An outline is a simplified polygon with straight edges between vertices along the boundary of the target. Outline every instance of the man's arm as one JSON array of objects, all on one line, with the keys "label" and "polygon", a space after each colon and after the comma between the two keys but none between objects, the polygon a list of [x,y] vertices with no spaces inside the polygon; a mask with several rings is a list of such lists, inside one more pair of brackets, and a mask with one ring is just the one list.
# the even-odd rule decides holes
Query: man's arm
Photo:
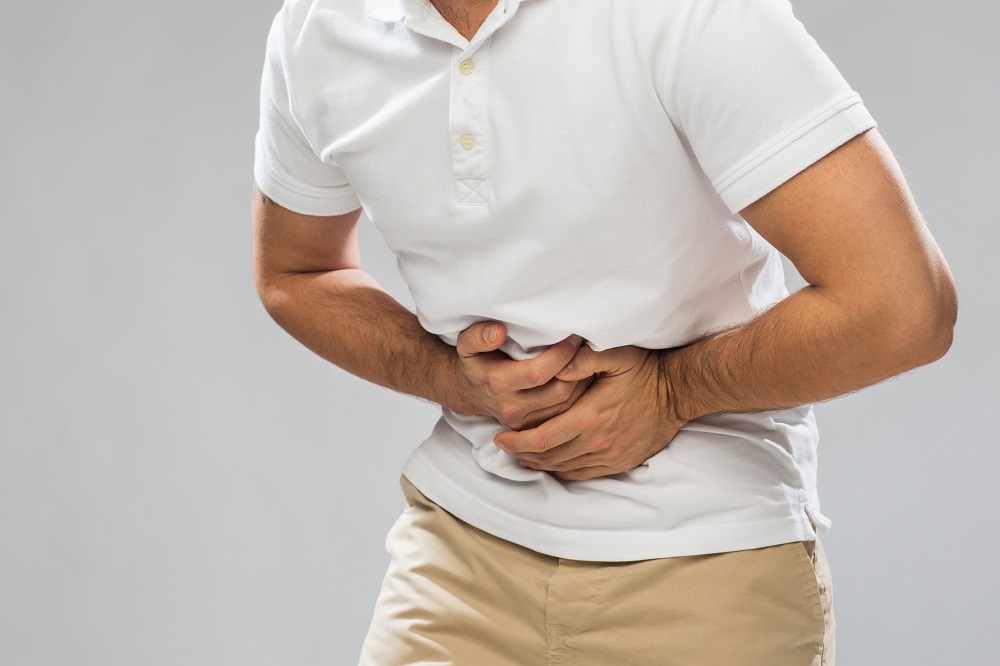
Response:
[{"label": "man's arm", "polygon": [[448,406],[455,405],[453,369],[454,349],[422,328],[414,315],[386,292],[371,276],[361,270],[357,233],[361,209],[330,217],[308,216],[293,212],[268,199],[255,186],[252,207],[254,230],[254,276],[258,293],[267,312],[283,329],[316,354],[359,377],[388,388]]},{"label": "man's arm", "polygon": [[844,144],[740,212],[750,225],[792,261],[809,284],[741,326],[706,336],[681,348],[649,350],[630,345],[598,351],[582,346],[573,359],[571,368],[556,377],[571,380],[604,373],[572,409],[530,430],[498,433],[493,441],[532,469],[552,471],[565,480],[586,479],[630,470],[665,447],[686,422],[711,413],[766,411],[816,402],[847,393],[940,358],[949,349],[957,313],[957,296],[950,271],[918,212],[894,158],[875,128]]},{"label": "man's arm", "polygon": [[494,341],[487,338],[488,321],[475,324],[460,334],[457,349],[423,328],[416,316],[385,291],[370,275],[361,270],[357,234],[361,208],[339,216],[308,216],[287,209],[264,196],[255,185],[252,203],[254,277],[264,308],[283,329],[316,354],[356,376],[393,390],[443,405],[463,414],[495,414],[506,423],[535,424],[567,409],[588,388],[590,381],[564,382],[551,378],[574,354],[582,339],[570,336],[531,360],[515,361],[495,349],[504,341],[505,331],[500,324]]},{"label": "man's arm", "polygon": [[763,237],[790,260],[809,284],[743,325],[661,354],[663,373],[674,412],[682,421],[717,412],[748,412],[791,407],[843,395],[941,358],[949,349],[957,316],[957,295],[952,275],[939,249],[923,221],[896,160],[876,128],[859,135],[741,211],[741,215]]}]

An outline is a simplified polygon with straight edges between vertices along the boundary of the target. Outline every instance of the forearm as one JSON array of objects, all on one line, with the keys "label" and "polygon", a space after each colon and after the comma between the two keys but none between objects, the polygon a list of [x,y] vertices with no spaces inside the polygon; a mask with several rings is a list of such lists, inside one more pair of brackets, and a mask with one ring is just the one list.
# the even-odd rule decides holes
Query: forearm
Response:
[{"label": "forearm", "polygon": [[848,302],[834,299],[810,284],[776,304],[744,325],[700,339],[686,346],[662,351],[663,376],[674,412],[683,421],[718,412],[750,412],[789,408],[846,394],[937,359],[947,349],[934,326],[870,308],[854,307]]},{"label": "forearm", "polygon": [[359,269],[342,269],[334,271],[306,273],[287,273],[268,281],[269,287],[261,293],[262,301],[270,315],[283,329],[316,354],[356,376],[387,388],[452,408],[456,408],[462,389],[456,385],[455,349],[421,326],[416,316],[392,297],[369,275]]}]

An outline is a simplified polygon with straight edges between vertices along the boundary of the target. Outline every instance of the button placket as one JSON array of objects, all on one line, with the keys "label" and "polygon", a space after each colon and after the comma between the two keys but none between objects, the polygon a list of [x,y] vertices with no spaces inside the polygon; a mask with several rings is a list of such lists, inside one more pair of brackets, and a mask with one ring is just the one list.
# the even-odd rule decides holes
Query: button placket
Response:
[{"label": "button placket", "polygon": [[464,205],[485,205],[488,200],[488,180],[486,170],[486,160],[488,147],[487,128],[487,93],[486,76],[488,69],[490,39],[487,39],[466,49],[454,48],[452,63],[450,111],[450,133],[452,144],[452,157],[457,203]]}]

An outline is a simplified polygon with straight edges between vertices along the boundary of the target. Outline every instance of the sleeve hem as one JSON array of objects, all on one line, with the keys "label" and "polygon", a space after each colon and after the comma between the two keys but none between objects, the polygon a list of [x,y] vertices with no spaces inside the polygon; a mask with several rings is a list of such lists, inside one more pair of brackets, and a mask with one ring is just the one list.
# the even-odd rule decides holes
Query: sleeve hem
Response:
[{"label": "sleeve hem", "polygon": [[720,178],[715,187],[730,211],[735,214],[858,134],[877,125],[858,94],[854,94],[831,105],[779,141],[760,151]]},{"label": "sleeve hem", "polygon": [[254,177],[259,190],[280,205],[294,212],[306,215],[321,216],[341,215],[355,210],[361,207],[360,201],[354,192],[348,187],[337,193],[331,193],[326,190],[291,185],[286,178],[281,177],[258,160],[254,167]]}]

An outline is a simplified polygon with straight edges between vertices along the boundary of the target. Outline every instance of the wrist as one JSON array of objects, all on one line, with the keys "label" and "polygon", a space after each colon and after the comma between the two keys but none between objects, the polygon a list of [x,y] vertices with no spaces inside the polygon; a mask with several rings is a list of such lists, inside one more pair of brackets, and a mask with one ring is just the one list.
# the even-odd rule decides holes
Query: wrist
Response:
[{"label": "wrist", "polygon": [[468,379],[460,368],[460,359],[455,348],[444,344],[444,352],[439,366],[438,381],[438,393],[441,397],[439,404],[452,410],[463,416],[469,416],[477,414],[476,408],[469,399],[471,392]]},{"label": "wrist", "polygon": [[686,384],[684,370],[684,359],[680,352],[685,348],[660,349],[660,368],[661,382],[664,386],[669,414],[679,424],[684,424],[710,412],[705,411],[696,404],[694,391]]}]

